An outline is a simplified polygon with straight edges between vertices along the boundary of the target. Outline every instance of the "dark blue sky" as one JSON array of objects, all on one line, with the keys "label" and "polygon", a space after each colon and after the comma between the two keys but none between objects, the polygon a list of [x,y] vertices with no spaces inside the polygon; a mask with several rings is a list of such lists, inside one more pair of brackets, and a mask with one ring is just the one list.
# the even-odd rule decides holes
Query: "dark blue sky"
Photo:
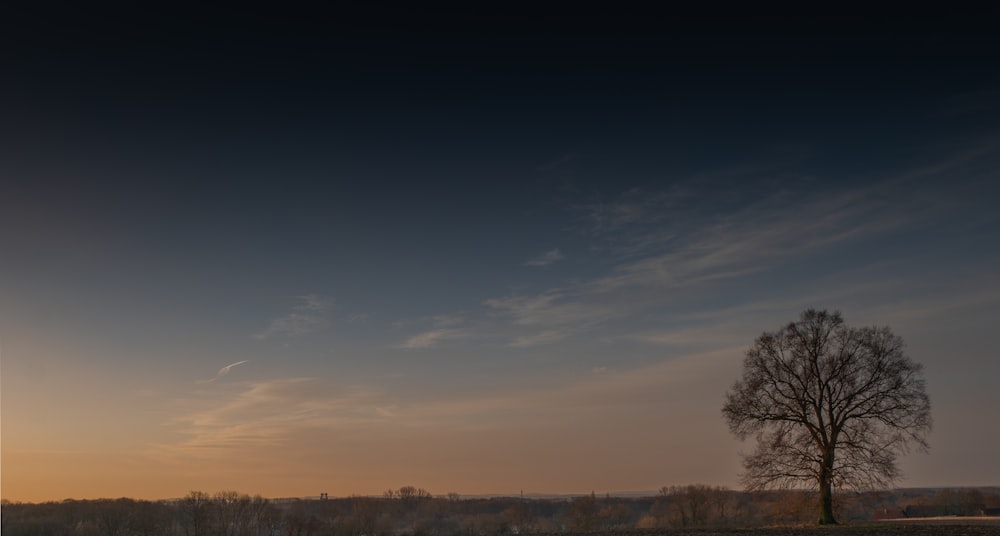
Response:
[{"label": "dark blue sky", "polygon": [[[996,483],[999,475],[982,473],[989,452],[966,444],[985,433],[963,415],[1000,404],[984,377],[996,377],[989,325],[997,306],[1000,49],[993,12],[867,12],[814,15],[748,10],[713,13],[370,10],[111,8],[72,5],[32,12],[16,7],[5,20],[0,149],[0,326],[4,372],[4,495],[35,499],[53,484],[81,496],[172,496],[197,487],[277,494],[310,494],[335,474],[344,475],[341,493],[363,493],[414,482],[440,493],[649,489],[697,481],[733,485],[740,445],[728,437],[717,410],[753,336],[793,319],[805,307],[841,309],[849,323],[888,324],[908,341],[914,358],[925,363],[941,435],[931,463],[912,462],[913,485]],[[228,459],[269,460],[276,445],[321,468],[295,477],[248,475],[208,454],[224,448]],[[627,434],[650,451],[626,453],[608,445],[587,446],[576,459],[560,460],[559,440]],[[68,462],[112,474],[107,464],[122,458],[135,465],[102,488],[87,487],[94,475],[52,476],[42,469]],[[504,437],[531,437],[533,466],[512,470]],[[398,441],[426,444],[408,463],[388,463],[378,445]],[[91,424],[79,449],[56,448],[84,414],[113,415]],[[340,446],[355,472],[304,445],[354,437]],[[160,491],[131,484],[139,474],[164,482]],[[107,394],[81,406],[64,400],[96,391]],[[218,381],[207,381],[220,367],[245,360]],[[644,463],[664,450],[676,454],[661,466]]]}]

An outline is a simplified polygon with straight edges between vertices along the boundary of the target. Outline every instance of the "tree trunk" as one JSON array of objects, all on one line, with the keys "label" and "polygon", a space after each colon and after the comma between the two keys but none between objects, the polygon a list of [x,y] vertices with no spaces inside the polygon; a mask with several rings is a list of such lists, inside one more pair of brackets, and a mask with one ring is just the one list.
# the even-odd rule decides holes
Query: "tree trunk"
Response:
[{"label": "tree trunk", "polygon": [[820,491],[820,504],[821,512],[819,520],[819,525],[824,525],[837,524],[833,512],[832,480],[833,474],[833,453],[831,448],[824,455],[823,464],[820,471],[819,485]]},{"label": "tree trunk", "polygon": [[838,524],[833,515],[832,487],[829,481],[821,485],[820,493],[821,513],[819,520],[820,525]]}]

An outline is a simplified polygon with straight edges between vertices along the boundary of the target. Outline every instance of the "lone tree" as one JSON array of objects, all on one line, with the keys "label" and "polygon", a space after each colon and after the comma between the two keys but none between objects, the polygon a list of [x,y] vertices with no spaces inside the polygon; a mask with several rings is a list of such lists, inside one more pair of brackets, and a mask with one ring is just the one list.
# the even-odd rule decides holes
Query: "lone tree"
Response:
[{"label": "lone tree", "polygon": [[800,319],[774,332],[764,332],[746,353],[742,378],[729,389],[722,411],[731,431],[742,440],[753,434],[758,442],[755,452],[744,456],[744,483],[750,489],[803,486],[818,487],[820,499],[820,524],[835,524],[832,488],[883,488],[900,476],[895,459],[912,446],[927,451],[926,437],[931,427],[930,404],[920,366],[905,355],[903,341],[887,327],[848,327],[838,312],[807,310],[802,313]]}]

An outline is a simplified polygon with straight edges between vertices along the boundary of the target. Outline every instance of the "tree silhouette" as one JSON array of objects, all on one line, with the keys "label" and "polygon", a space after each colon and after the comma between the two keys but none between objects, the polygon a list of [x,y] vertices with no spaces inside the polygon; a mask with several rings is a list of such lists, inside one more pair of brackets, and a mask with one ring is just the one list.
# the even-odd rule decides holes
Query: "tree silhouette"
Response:
[{"label": "tree silhouette", "polygon": [[886,327],[847,327],[839,312],[809,310],[802,313],[800,319],[777,331],[763,333],[746,353],[742,378],[729,389],[722,412],[732,432],[742,440],[755,435],[758,448],[744,458],[744,482],[750,489],[810,485],[820,489],[820,524],[835,524],[832,488],[883,488],[900,476],[895,459],[912,445],[927,450],[926,436],[931,427],[930,404],[919,364],[912,362],[903,352],[903,341]]}]

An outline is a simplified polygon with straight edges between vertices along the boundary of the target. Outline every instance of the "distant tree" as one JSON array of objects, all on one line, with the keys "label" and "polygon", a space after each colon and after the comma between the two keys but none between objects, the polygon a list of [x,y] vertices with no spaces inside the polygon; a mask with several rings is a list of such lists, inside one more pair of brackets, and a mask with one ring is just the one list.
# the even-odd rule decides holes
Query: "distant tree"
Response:
[{"label": "distant tree", "polygon": [[654,503],[654,511],[659,511],[661,516],[665,518],[670,526],[679,527],[715,525],[723,525],[728,524],[738,505],[738,495],[724,487],[714,487],[702,484],[690,484],[685,486],[678,486],[662,487],[659,493],[662,504],[658,506]]},{"label": "distant tree", "polygon": [[665,513],[670,525],[676,527],[703,526],[709,524],[709,517],[711,509],[713,488],[699,484],[691,484],[693,485],[662,487],[659,493],[665,504]]},{"label": "distant tree", "polygon": [[598,515],[602,525],[605,530],[617,530],[625,528],[632,518],[633,514],[632,510],[625,504],[621,502],[615,502],[605,505],[600,508]]},{"label": "distant tree", "polygon": [[10,532],[7,532],[10,525],[11,511],[16,509],[20,510],[19,504],[6,499],[0,499],[0,534]]},{"label": "distant tree", "polygon": [[732,491],[725,487],[718,486],[716,487],[709,487],[707,491],[709,501],[714,510],[715,516],[715,524],[720,525],[727,525],[734,514],[734,510],[737,503],[737,496]]},{"label": "distant tree", "polygon": [[711,488],[705,485],[695,484],[685,486],[680,492],[681,498],[679,502],[688,512],[688,516],[692,525],[701,526],[708,524],[708,517],[710,512]]},{"label": "distant tree", "polygon": [[376,534],[376,525],[379,514],[379,501],[373,498],[359,496],[351,498],[351,517],[353,526],[356,530],[355,534],[362,534],[372,536]]},{"label": "distant tree", "polygon": [[502,510],[501,515],[508,526],[515,528],[520,532],[529,532],[534,521],[534,514],[524,502],[517,502]]},{"label": "distant tree", "polygon": [[742,440],[753,434],[758,442],[756,451],[744,457],[744,483],[751,489],[808,485],[819,488],[821,525],[835,523],[832,488],[883,488],[900,476],[895,459],[912,445],[927,450],[926,436],[931,428],[930,404],[920,366],[905,355],[903,341],[886,327],[847,327],[839,312],[808,310],[802,313],[800,319],[774,332],[764,332],[746,353],[742,378],[729,389],[722,411],[731,431]]},{"label": "distant tree", "polygon": [[203,536],[207,534],[209,529],[211,513],[213,504],[211,498],[207,493],[199,491],[191,491],[178,503],[182,525],[187,536]]},{"label": "distant tree", "polygon": [[164,533],[168,523],[168,511],[167,506],[160,502],[140,501],[135,501],[131,527],[131,532],[132,536],[156,536]]},{"label": "distant tree", "polygon": [[285,513],[283,523],[283,534],[286,536],[312,536],[319,533],[321,524],[319,520],[310,510],[306,501],[294,501]]},{"label": "distant tree", "polygon": [[406,501],[411,501],[423,499],[429,499],[433,496],[425,489],[407,485],[409,486],[404,486],[395,491],[394,497]]},{"label": "distant tree", "polygon": [[102,499],[86,503],[86,509],[91,511],[95,518],[94,520],[101,534],[108,536],[123,536],[132,532],[132,522],[137,506],[136,501],[124,498],[114,500],[108,499]]},{"label": "distant tree", "polygon": [[597,525],[598,516],[597,502],[595,494],[593,492],[589,495],[575,497],[571,500],[568,510],[571,525],[574,530],[581,531],[590,531],[595,529]]},{"label": "distant tree", "polygon": [[213,522],[214,532],[217,536],[236,536],[241,533],[239,527],[243,517],[243,512],[244,502],[242,501],[239,492],[228,490],[216,492],[212,497],[214,518]]}]

